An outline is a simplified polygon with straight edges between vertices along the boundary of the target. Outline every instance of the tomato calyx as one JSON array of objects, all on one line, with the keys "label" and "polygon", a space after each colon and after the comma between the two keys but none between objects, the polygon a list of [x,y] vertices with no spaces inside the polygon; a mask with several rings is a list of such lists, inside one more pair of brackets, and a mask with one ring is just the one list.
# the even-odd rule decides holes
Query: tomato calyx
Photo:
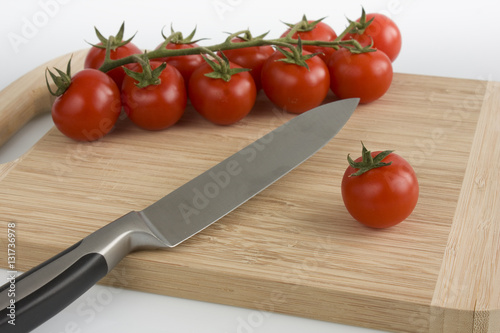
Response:
[{"label": "tomato calyx", "polygon": [[362,145],[362,161],[356,162],[351,158],[348,153],[347,159],[350,166],[359,170],[354,173],[352,173],[349,177],[361,175],[373,169],[390,165],[393,163],[391,162],[383,162],[381,161],[395,150],[386,150],[377,154],[376,156],[372,156],[370,150],[369,152],[361,141]]},{"label": "tomato calyx", "polygon": [[232,75],[238,74],[238,73],[250,71],[252,69],[238,67],[236,68],[231,68],[229,60],[222,52],[220,57],[215,53],[207,49],[206,48],[206,53],[210,55],[214,59],[211,59],[203,54],[202,56],[209,65],[214,71],[203,75],[207,77],[214,79],[221,79],[228,83],[231,79]]},{"label": "tomato calyx", "polygon": [[350,24],[350,29],[348,29],[348,33],[353,34],[363,34],[368,27],[373,21],[376,17],[372,17],[369,21],[366,21],[366,13],[363,7],[362,10],[362,14],[359,20],[359,22],[348,19],[348,20]]},{"label": "tomato calyx", "polygon": [[371,52],[375,52],[378,50],[377,49],[373,47],[374,43],[372,38],[370,36],[371,42],[369,45],[363,47],[357,40],[353,39],[347,40],[349,41],[340,41],[339,44],[344,48],[348,50],[352,53],[355,54],[359,54]]},{"label": "tomato calyx", "polygon": [[244,30],[234,33],[227,33],[230,34],[226,39],[226,42],[230,44],[236,44],[231,40],[234,38],[238,38],[243,41],[245,42],[249,42],[263,40],[268,35],[269,31],[262,34],[254,37],[251,33],[250,30]]},{"label": "tomato calyx", "polygon": [[373,48],[373,39],[370,35],[371,43],[370,45],[364,48],[360,45],[358,41],[351,37],[350,39],[344,41],[343,39],[348,35],[362,35],[367,28],[368,28],[375,18],[373,17],[368,21],[366,21],[366,12],[362,6],[362,12],[359,22],[348,19],[349,25],[336,39],[340,45],[351,50],[352,53],[363,53],[376,51]]},{"label": "tomato calyx", "polygon": [[193,44],[205,39],[207,38],[196,39],[198,40],[193,40],[193,38],[196,33],[196,26],[194,29],[188,36],[184,38],[182,32],[178,32],[174,30],[172,24],[171,27],[171,33],[169,36],[165,36],[163,29],[161,34],[165,41],[163,44],[165,47],[168,43],[179,44]]},{"label": "tomato calyx", "polygon": [[[71,57],[68,62],[66,72],[64,72],[56,68],[54,68],[57,72],[60,75],[58,76],[52,73],[47,67],[45,73],[45,78],[47,87],[51,95],[56,96],[56,97],[61,95],[68,89],[71,84]],[[55,92],[51,89],[47,76],[47,71],[51,77],[57,88]]]},{"label": "tomato calyx", "polygon": [[138,81],[135,85],[139,88],[143,88],[147,87],[151,85],[157,85],[161,84],[160,74],[166,67],[168,63],[164,62],[159,66],[153,70],[146,52],[140,55],[135,55],[137,62],[142,68],[142,72],[136,72],[129,69],[124,66],[122,67],[126,74],[131,77],[135,80]]},{"label": "tomato calyx", "polygon": [[104,49],[109,48],[109,50],[114,51],[119,47],[123,46],[131,42],[133,38],[137,35],[135,34],[130,38],[124,41],[123,40],[125,23],[123,22],[118,32],[115,36],[110,36],[109,38],[105,38],[96,27],[94,27],[97,37],[101,43],[97,44],[93,44],[89,43],[93,47]]},{"label": "tomato calyx", "polygon": [[306,16],[305,14],[304,14],[301,21],[295,24],[288,23],[282,22],[286,25],[291,29],[288,35],[292,37],[295,32],[304,32],[313,30],[316,26],[319,23],[325,19],[326,17],[313,21],[309,21]]},{"label": "tomato calyx", "polygon": [[339,40],[343,38],[348,34],[355,35],[360,35],[364,33],[364,32],[373,21],[375,19],[374,17],[367,21],[366,20],[366,14],[364,8],[362,8],[362,14],[359,20],[359,22],[348,19],[349,23],[349,27],[339,36],[336,38],[341,46],[347,49],[354,54],[358,54],[377,51],[377,49],[373,47],[374,43],[373,37],[369,36],[371,43],[364,47],[355,39],[351,37],[350,39],[343,41]]},{"label": "tomato calyx", "polygon": [[291,51],[288,51],[283,48],[277,46],[276,49],[286,57],[276,60],[277,61],[281,61],[286,63],[298,65],[307,68],[309,71],[309,67],[306,61],[317,55],[322,54],[320,53],[303,54],[303,51],[301,39],[299,36],[296,48],[293,46],[289,47]]}]

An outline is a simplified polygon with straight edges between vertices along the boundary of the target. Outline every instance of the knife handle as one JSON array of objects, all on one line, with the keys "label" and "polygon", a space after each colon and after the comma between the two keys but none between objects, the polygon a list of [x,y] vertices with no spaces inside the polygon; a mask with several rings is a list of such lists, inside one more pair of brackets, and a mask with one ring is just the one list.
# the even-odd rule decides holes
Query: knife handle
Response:
[{"label": "knife handle", "polygon": [[[43,323],[48,319],[58,313],[70,304],[107,274],[108,270],[107,264],[105,259],[100,253],[89,253],[82,257],[48,283],[35,291],[18,302],[15,302],[11,308],[8,307],[0,312],[0,327],[2,332],[6,333],[29,332]],[[37,273],[35,272],[54,261],[56,259],[51,259],[46,262],[36,267],[22,275],[22,278]],[[74,248],[74,246],[61,254],[68,252]]]},{"label": "knife handle", "polygon": [[[128,254],[136,250],[163,247],[167,245],[154,234],[142,213],[132,212],[125,215],[91,234],[79,242],[52,258],[0,287],[0,332],[13,332],[25,333],[32,330],[62,310],[89,289],[103,277]],[[15,325],[11,325],[10,319],[15,319]]]}]

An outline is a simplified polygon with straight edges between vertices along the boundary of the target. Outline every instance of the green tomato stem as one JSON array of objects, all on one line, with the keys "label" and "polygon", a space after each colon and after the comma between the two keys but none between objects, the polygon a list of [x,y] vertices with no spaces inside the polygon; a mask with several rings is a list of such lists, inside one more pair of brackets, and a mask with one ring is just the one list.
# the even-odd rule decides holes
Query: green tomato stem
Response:
[{"label": "green tomato stem", "polygon": [[166,37],[164,41],[158,49],[166,49],[166,47],[172,40],[176,40],[178,38],[182,38],[182,33],[178,32],[175,32],[170,35],[171,36]]},{"label": "green tomato stem", "polygon": [[214,52],[206,48],[205,53],[211,56],[216,60],[220,67],[219,70],[223,73],[227,73],[229,70],[229,64],[222,58]]},{"label": "green tomato stem", "polygon": [[350,21],[350,23],[346,29],[344,29],[344,31],[336,37],[335,41],[339,42],[355,27],[356,23],[352,21]]},{"label": "green tomato stem", "polygon": [[372,157],[371,152],[367,150],[362,141],[362,160],[359,162],[355,162],[348,154],[347,158],[349,165],[353,168],[358,170],[354,173],[353,173],[348,177],[359,176],[373,169],[388,166],[392,164],[392,162],[382,162],[383,159],[393,152],[393,150],[386,150],[377,154],[376,156]]},{"label": "green tomato stem", "polygon": [[[174,56],[181,56],[199,54],[206,54],[210,52],[214,52],[251,47],[255,47],[268,45],[289,48],[298,59],[300,56],[299,52],[295,46],[300,41],[291,37],[302,27],[302,21],[293,26],[285,37],[274,39],[257,38],[235,43],[230,40],[241,34],[250,35],[250,31],[246,30],[240,31],[229,35],[224,42],[215,45],[182,49],[168,49],[162,47],[147,53],[147,57],[151,59]],[[355,41],[340,41],[353,27],[355,23],[351,21],[348,27],[333,41],[305,40],[301,40],[302,45],[309,45],[334,48],[345,47],[359,51],[359,47]],[[110,60],[108,51],[103,65],[98,69],[104,72],[107,72],[115,68],[131,63],[136,62],[136,58],[132,56],[125,57],[120,59]],[[174,33],[166,38],[162,46],[168,44],[168,42],[180,33]],[[368,50],[362,50],[362,52],[368,52]]]},{"label": "green tomato stem", "polygon": [[112,36],[110,36],[106,43],[105,58],[103,64],[107,62],[112,62],[112,60],[110,58],[111,49],[113,44],[114,44],[115,40],[116,39]]},{"label": "green tomato stem", "polygon": [[225,42],[229,43],[233,43],[231,40],[236,37],[238,37],[243,34],[244,34],[245,37],[242,39],[245,41],[247,41],[252,38],[252,36],[249,30],[243,30],[231,34],[227,37]]}]

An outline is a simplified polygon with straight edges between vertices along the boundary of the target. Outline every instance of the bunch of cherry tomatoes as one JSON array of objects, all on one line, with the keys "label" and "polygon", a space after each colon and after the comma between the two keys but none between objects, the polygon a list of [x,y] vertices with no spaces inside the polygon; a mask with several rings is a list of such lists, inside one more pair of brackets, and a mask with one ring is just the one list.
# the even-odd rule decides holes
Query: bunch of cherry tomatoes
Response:
[{"label": "bunch of cherry tomatoes", "polygon": [[[100,43],[88,50],[83,69],[71,78],[69,62],[66,73],[57,70],[59,77],[48,71],[58,87],[52,111],[54,122],[61,132],[74,140],[91,141],[101,138],[112,129],[123,109],[132,122],[147,130],[162,130],[174,125],[183,115],[188,99],[196,111],[211,122],[221,125],[230,125],[244,118],[253,108],[258,91],[262,89],[270,101],[278,107],[293,113],[303,113],[321,104],[330,90],[340,99],[358,97],[361,103],[369,103],[383,96],[392,82],[392,64],[401,50],[401,36],[398,28],[392,20],[380,14],[367,14],[363,12],[362,16],[339,35],[322,20],[308,21],[305,16],[301,22],[291,26],[277,39],[264,44],[262,36],[253,38],[248,31],[231,35],[221,49],[216,51],[205,49],[201,52],[163,57],[149,57],[129,40],[123,41],[123,24],[117,35],[106,39],[96,30]],[[398,224],[411,214],[418,200],[418,183],[414,172],[409,163],[391,151],[370,153],[363,145],[362,157],[354,161],[348,157],[349,165],[342,180],[342,196],[347,210],[358,221],[373,228],[385,228]],[[193,39],[194,31],[186,38],[172,30],[172,35],[155,49],[182,50],[200,48]],[[137,60],[104,72],[100,70],[111,62],[132,56]],[[260,39],[259,45],[237,48],[236,44]],[[296,41],[296,47],[285,42],[291,39]],[[335,48],[323,42],[338,42]]]},{"label": "bunch of cherry tomatoes", "polygon": [[[357,21],[350,21],[350,26],[338,37],[333,29],[321,20],[308,21],[305,16],[291,34],[294,24],[282,34],[281,38],[288,35],[298,42],[295,49],[270,45],[237,48],[233,47],[215,52],[149,59],[130,39],[123,41],[124,25],[116,35],[106,39],[96,30],[100,43],[92,46],[85,59],[84,69],[71,76],[69,63],[66,73],[56,69],[59,77],[48,70],[58,88],[52,109],[53,122],[61,132],[74,140],[91,141],[99,139],[112,130],[123,108],[132,122],[147,130],[163,130],[173,125],[182,117],[189,98],[193,107],[204,117],[215,124],[230,125],[244,118],[253,108],[258,91],[262,89],[271,102],[280,108],[293,113],[302,113],[321,104],[330,90],[339,98],[359,97],[362,103],[369,103],[381,97],[388,89],[392,81],[392,63],[399,53],[401,46],[401,35],[397,26],[392,20],[382,14],[366,14],[362,15]],[[178,37],[160,44],[157,48],[173,50],[199,48],[197,41],[193,41],[194,32],[186,38]],[[110,70],[105,73],[99,70],[108,56],[108,61],[127,57],[137,54],[137,61]],[[301,41],[341,41],[336,48],[307,44],[301,45]],[[231,38],[228,42],[232,45],[253,40],[248,32]]]}]

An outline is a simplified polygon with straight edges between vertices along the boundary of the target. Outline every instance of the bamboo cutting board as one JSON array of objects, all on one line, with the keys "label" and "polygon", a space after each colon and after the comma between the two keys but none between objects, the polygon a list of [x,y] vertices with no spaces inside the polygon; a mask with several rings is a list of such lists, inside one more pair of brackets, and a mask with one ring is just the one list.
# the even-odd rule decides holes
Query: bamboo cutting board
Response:
[{"label": "bamboo cutting board", "polygon": [[[333,141],[310,159],[257,196],[209,228],[174,249],[135,253],[127,257],[102,283],[142,291],[244,307],[396,332],[494,333],[500,331],[500,151],[500,83],[399,74],[395,74],[391,90],[379,101],[361,106]],[[54,255],[97,229],[130,211],[142,209],[292,117],[273,107],[261,92],[253,112],[237,125],[225,127],[210,124],[189,107],[179,124],[163,132],[146,132],[135,127],[123,118],[113,132],[100,141],[89,143],[74,142],[53,129],[20,159],[0,166],[1,243],[6,245],[7,223],[16,222],[16,269],[26,270]],[[361,149],[360,140],[371,150],[392,149],[412,163],[420,184],[419,202],[413,214],[398,226],[384,230],[369,229],[352,220],[342,204],[340,184],[348,152],[357,157]],[[50,110],[51,100],[46,92],[42,66],[11,85],[0,94],[0,141],[4,141],[33,115]],[[84,55],[83,51],[73,54],[74,72],[81,67]],[[69,55],[49,63],[64,69]],[[7,266],[6,251],[0,251],[1,268]],[[29,89],[19,93],[21,83],[28,84]]]}]

